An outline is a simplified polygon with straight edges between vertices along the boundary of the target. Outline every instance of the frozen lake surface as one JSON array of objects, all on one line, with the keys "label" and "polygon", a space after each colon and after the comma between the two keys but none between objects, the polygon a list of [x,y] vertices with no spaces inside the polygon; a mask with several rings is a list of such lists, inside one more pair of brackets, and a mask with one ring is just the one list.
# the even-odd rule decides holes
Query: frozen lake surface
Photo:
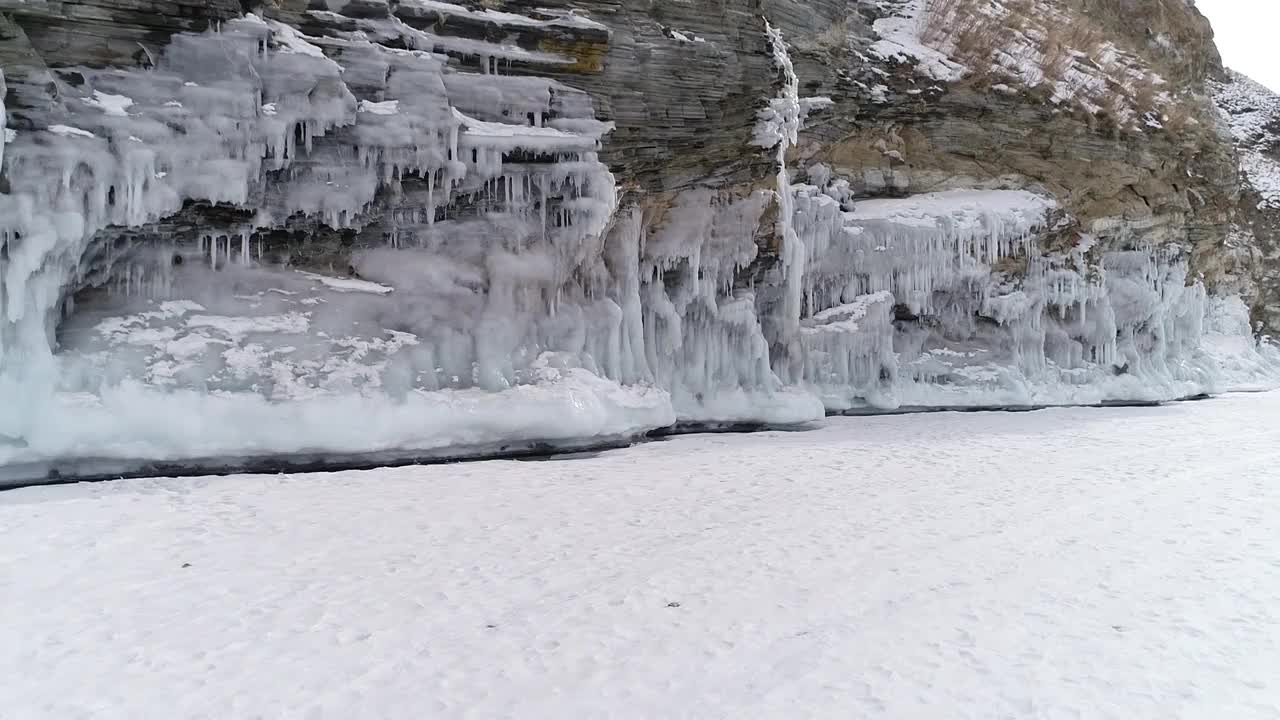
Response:
[{"label": "frozen lake surface", "polygon": [[1278,718],[1280,707],[1280,393],[1157,407],[828,419],[810,432],[682,437],[560,462],[494,462],[328,474],[135,480],[0,492],[0,716],[19,718],[643,718]]}]

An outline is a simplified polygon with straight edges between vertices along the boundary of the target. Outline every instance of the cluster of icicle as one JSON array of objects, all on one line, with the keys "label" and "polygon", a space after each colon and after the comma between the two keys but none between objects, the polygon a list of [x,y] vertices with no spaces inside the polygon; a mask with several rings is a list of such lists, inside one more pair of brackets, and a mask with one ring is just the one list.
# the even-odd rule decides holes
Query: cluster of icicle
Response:
[{"label": "cluster of icicle", "polygon": [[[0,196],[0,298],[0,375],[22,385],[51,369],[53,329],[75,290],[102,267],[85,266],[90,256],[101,265],[104,229],[141,226],[175,214],[188,200],[251,209],[252,222],[239,228],[211,228],[200,249],[212,271],[229,264],[250,265],[261,257],[261,245],[249,241],[254,230],[281,226],[290,218],[305,215],[333,228],[359,228],[381,216],[374,204],[402,192],[402,179],[412,177],[427,190],[415,194],[410,211],[397,210],[387,240],[394,247],[491,242],[494,228],[483,216],[436,226],[451,204],[482,205],[508,235],[488,253],[492,297],[543,282],[551,294],[572,270],[563,258],[599,254],[586,246],[601,239],[616,208],[615,180],[597,156],[601,138],[612,126],[595,120],[587,95],[545,78],[496,75],[497,59],[518,50],[477,42],[485,73],[460,72],[443,52],[457,44],[410,27],[393,16],[368,21],[357,31],[309,39],[290,26],[250,14],[204,33],[176,35],[152,70],[85,70],[81,94],[63,98],[61,112],[45,129],[16,136],[2,157],[10,189]],[[172,293],[171,284],[150,276],[168,265],[135,264],[114,269],[98,282],[129,291]],[[502,259],[502,252],[526,255],[520,262]],[[343,65],[327,57],[325,49],[339,52]],[[554,22],[571,25],[589,22],[575,17]],[[130,262],[148,254],[128,248]]]}]

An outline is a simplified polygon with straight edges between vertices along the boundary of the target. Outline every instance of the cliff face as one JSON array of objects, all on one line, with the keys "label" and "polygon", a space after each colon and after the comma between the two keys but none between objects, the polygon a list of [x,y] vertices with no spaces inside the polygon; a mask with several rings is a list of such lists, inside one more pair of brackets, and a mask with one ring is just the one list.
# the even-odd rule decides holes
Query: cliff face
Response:
[{"label": "cliff face", "polygon": [[[1067,403],[1169,398],[1264,381],[1270,357],[1250,342],[1247,306],[1259,331],[1280,323],[1275,207],[1268,179],[1276,140],[1270,95],[1223,71],[1208,24],[1186,1],[724,0],[719,2],[339,0],[192,3],[98,0],[0,2],[7,138],[0,173],[1,392],[16,400],[0,411],[0,465],[89,456],[172,460],[311,451],[355,453],[627,434],[672,423],[795,422],[863,406]],[[202,418],[177,429],[163,418],[176,414]]]},{"label": "cliff face", "polygon": [[1253,313],[1258,327],[1265,332],[1274,332],[1280,324],[1280,189],[1280,97],[1266,88],[1239,74],[1231,73],[1223,80],[1213,83],[1214,92],[1231,137],[1239,150],[1242,170],[1242,214],[1234,231],[1236,246],[1248,250],[1254,285],[1248,295],[1253,298]]}]

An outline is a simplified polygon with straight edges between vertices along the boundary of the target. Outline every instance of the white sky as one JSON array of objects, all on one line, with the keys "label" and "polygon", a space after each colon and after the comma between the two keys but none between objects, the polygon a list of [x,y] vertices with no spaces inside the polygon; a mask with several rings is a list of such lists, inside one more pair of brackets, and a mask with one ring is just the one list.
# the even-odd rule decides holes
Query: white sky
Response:
[{"label": "white sky", "polygon": [[1280,43],[1277,36],[1280,31],[1280,0],[1196,0],[1196,5],[1213,24],[1218,46],[1227,65],[1280,92]]}]

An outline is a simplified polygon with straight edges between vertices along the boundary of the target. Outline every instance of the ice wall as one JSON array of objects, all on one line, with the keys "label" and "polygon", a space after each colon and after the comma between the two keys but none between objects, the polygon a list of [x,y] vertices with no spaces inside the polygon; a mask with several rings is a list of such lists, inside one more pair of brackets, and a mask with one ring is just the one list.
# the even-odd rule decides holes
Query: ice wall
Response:
[{"label": "ice wall", "polygon": [[[775,97],[764,98],[752,142],[776,164],[766,188],[705,187],[620,202],[617,180],[598,155],[612,128],[587,94],[548,76],[575,60],[509,40],[523,31],[606,37],[609,29],[592,18],[546,10],[521,15],[415,0],[384,14],[307,13],[310,36],[278,21],[250,14],[203,33],[179,34],[149,69],[79,69],[44,126],[8,133],[0,164],[9,187],[0,204],[0,465],[39,464],[66,458],[182,460],[289,453],[359,453],[628,436],[674,423],[806,422],[831,411],[905,405],[1046,404],[1173,398],[1257,381],[1276,368],[1252,343],[1206,342],[1205,316],[1221,339],[1235,307],[1187,277],[1186,250],[1137,246],[1098,248],[1084,235],[1069,252],[1047,252],[1039,238],[1067,221],[1050,197],[1026,191],[958,191],[896,199],[858,199],[828,167],[791,165],[806,119],[831,101],[804,97],[783,36],[766,22],[761,30],[778,72]],[[465,37],[442,34],[451,24],[487,28]]]},{"label": "ice wall", "polygon": [[[141,382],[143,388],[249,394],[277,402],[382,390],[391,366],[400,390],[471,389],[498,392],[546,379],[544,353],[557,353],[599,375],[622,376],[625,362],[607,346],[622,323],[600,245],[616,208],[615,180],[596,153],[609,124],[596,120],[587,95],[544,77],[501,74],[507,62],[564,64],[567,59],[482,41],[443,38],[415,28],[395,15],[335,22],[326,37],[306,37],[290,26],[250,14],[205,33],[177,35],[151,70],[79,70],[83,83],[68,91],[47,127],[18,137],[3,158],[10,191],[0,196],[0,237],[4,243],[0,369],[7,401],[0,410],[0,436],[56,443],[58,418],[42,416],[60,394],[84,392],[105,399],[120,382]],[[263,262],[265,231],[302,222],[357,233],[376,220],[387,250],[364,250],[352,260],[361,272],[395,281],[396,299],[382,307],[350,298],[292,297],[292,277]],[[207,227],[197,245],[164,238],[133,244],[120,241],[122,228],[147,228],[193,202],[243,209],[239,225]],[[59,321],[72,311],[72,296],[91,288],[108,290],[117,319],[87,328]],[[572,14],[541,19],[501,15],[485,19],[599,32],[602,26]],[[620,426],[625,433],[669,422],[660,399],[656,418]],[[451,9],[445,4],[406,3],[406,14]],[[322,277],[321,287],[352,290],[351,281]],[[380,362],[350,348],[374,347]],[[189,399],[174,410],[199,413]]]}]

